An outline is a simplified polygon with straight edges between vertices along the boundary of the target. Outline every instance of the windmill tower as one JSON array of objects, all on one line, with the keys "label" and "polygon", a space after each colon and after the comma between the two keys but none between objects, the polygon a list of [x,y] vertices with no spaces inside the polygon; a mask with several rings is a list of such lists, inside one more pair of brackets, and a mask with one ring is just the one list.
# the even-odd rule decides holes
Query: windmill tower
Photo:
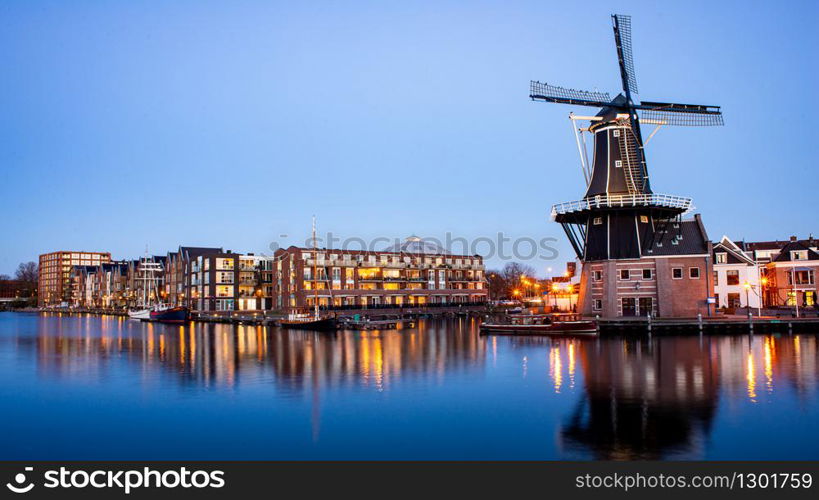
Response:
[{"label": "windmill tower", "polygon": [[[690,222],[681,217],[693,208],[691,198],[652,192],[644,146],[662,126],[705,126],[724,125],[719,106],[685,104],[636,100],[637,86],[632,55],[630,16],[612,15],[613,29],[623,92],[612,99],[608,93],[581,91],[554,86],[536,81],[531,81],[530,96],[531,100],[600,108],[594,116],[570,115],[581,155],[581,164],[587,188],[582,199],[552,206],[552,218],[562,226],[577,256],[582,262],[580,308],[584,313],[605,316],[643,316],[648,315],[679,316],[708,311],[707,303],[713,292],[706,283],[699,292],[690,291],[696,304],[685,306],[662,303],[661,287],[666,294],[682,284],[662,283],[666,273],[674,280],[690,280],[711,281],[709,263],[699,262],[699,271],[691,271],[692,262],[676,262],[683,270],[683,278],[679,277],[679,267],[667,267],[669,257],[707,258],[709,242],[698,215]],[[593,151],[591,163],[587,158],[585,138],[592,135]],[[640,124],[655,125],[654,129],[644,142]],[[588,126],[577,128],[578,123],[588,122]],[[683,243],[692,238],[697,241]]]}]

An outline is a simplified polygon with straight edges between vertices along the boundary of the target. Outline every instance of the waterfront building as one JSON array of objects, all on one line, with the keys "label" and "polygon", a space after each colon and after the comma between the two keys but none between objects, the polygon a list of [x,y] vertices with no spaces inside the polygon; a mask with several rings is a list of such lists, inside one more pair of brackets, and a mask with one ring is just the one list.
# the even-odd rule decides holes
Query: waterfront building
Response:
[{"label": "waterfront building", "polygon": [[784,306],[806,308],[816,308],[819,294],[819,285],[817,285],[817,275],[819,275],[819,252],[817,248],[817,242],[812,236],[807,240],[799,240],[793,235],[777,252],[771,252],[771,260],[764,266],[765,292],[766,304],[775,307]]},{"label": "waterfront building", "polygon": [[449,304],[453,305],[482,304],[489,299],[482,256],[453,255],[441,247],[412,236],[402,243],[380,251],[365,251],[303,248],[294,246],[276,251],[274,294],[276,298],[274,309],[296,311],[312,308],[317,294],[319,306],[326,309],[391,308]]},{"label": "waterfront building", "polygon": [[238,311],[262,311],[272,308],[272,288],[273,258],[250,253],[241,254],[215,247],[179,247],[179,251],[168,254],[165,282],[165,294],[177,305],[185,305],[193,311],[219,313]]},{"label": "waterfront building", "polygon": [[713,274],[715,307],[733,309],[741,307],[761,308],[762,294],[760,284],[762,272],[759,265],[755,259],[753,251],[748,251],[744,242],[735,243],[727,236],[723,236],[721,240],[713,245]]},{"label": "waterfront building", "polygon": [[104,252],[70,251],[58,251],[39,255],[38,302],[39,307],[48,306],[66,306],[72,301],[71,274],[72,266],[97,266],[111,261],[110,253]]}]

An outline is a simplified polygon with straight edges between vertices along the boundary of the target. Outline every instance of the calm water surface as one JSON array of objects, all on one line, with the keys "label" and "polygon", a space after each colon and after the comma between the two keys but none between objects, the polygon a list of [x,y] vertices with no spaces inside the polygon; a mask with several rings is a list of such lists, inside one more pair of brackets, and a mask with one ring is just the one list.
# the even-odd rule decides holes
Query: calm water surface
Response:
[{"label": "calm water surface", "polygon": [[816,335],[778,335],[567,340],[478,336],[476,320],[421,321],[416,329],[381,332],[343,332],[333,335],[246,326],[210,325],[164,326],[106,317],[0,313],[0,459],[608,459],[819,459],[819,354]]}]

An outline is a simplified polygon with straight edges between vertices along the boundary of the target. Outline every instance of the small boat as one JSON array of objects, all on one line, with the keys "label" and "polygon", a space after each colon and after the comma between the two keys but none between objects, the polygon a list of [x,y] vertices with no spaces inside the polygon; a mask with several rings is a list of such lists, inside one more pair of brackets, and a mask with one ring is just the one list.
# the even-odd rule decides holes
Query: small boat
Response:
[{"label": "small boat", "polygon": [[290,314],[287,319],[281,320],[279,321],[279,325],[284,328],[319,331],[335,331],[338,327],[336,319],[328,317],[324,318],[312,315],[298,314]]},{"label": "small boat", "polygon": [[510,315],[510,323],[487,323],[481,324],[480,329],[481,334],[509,335],[537,335],[560,336],[598,336],[597,322],[593,320],[583,320],[577,315],[531,314],[521,314],[519,315]]},{"label": "small boat", "polygon": [[145,320],[149,320],[152,309],[148,308],[144,309],[128,310],[128,316],[130,319]]},{"label": "small boat", "polygon": [[158,308],[150,311],[150,315],[149,320],[152,321],[167,323],[183,323],[187,322],[190,316],[189,309],[183,306],[177,306],[179,307],[166,308],[162,309]]}]

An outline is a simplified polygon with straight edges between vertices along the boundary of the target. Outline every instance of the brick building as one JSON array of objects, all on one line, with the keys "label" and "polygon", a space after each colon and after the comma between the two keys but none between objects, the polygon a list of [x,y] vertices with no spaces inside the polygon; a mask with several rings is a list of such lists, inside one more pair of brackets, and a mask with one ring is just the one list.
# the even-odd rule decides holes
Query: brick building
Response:
[{"label": "brick building", "polygon": [[71,271],[73,266],[97,266],[111,261],[110,253],[104,252],[69,251],[60,251],[39,255],[38,296],[38,303],[39,307],[67,305],[72,301],[71,278]]},{"label": "brick building", "polygon": [[819,285],[817,285],[817,275],[819,275],[819,253],[817,249],[817,242],[812,236],[807,240],[799,240],[794,236],[782,246],[777,253],[771,253],[771,260],[764,265],[763,274],[766,281],[765,288],[765,304],[771,306],[787,306],[805,308],[817,308],[817,296],[819,296]]},{"label": "brick building", "polygon": [[677,226],[656,241],[650,254],[641,258],[627,259],[609,259],[584,263],[581,278],[578,311],[585,315],[606,317],[645,316],[650,314],[654,317],[693,317],[699,314],[706,316],[714,311],[708,304],[708,298],[713,296],[711,245],[698,214],[694,218],[677,222]]},{"label": "brick building", "polygon": [[274,294],[276,298],[274,308],[289,311],[302,310],[312,307],[317,294],[320,307],[331,309],[343,309],[483,303],[489,299],[482,256],[453,255],[438,247],[432,248],[419,238],[410,238],[402,244],[383,251],[358,251],[291,247],[276,251]]}]

